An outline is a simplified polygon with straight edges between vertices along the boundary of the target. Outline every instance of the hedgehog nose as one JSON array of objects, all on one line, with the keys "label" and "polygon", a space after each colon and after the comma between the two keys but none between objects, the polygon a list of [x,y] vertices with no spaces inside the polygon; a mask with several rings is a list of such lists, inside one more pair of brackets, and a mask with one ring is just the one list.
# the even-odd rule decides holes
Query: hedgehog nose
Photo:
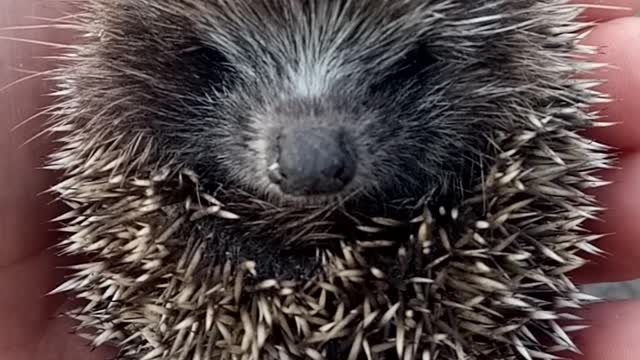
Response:
[{"label": "hedgehog nose", "polygon": [[346,140],[344,132],[336,129],[313,127],[307,128],[284,129],[281,133],[278,140],[278,160],[270,167],[269,176],[270,180],[278,185],[282,192],[293,195],[317,195],[335,193],[341,191],[355,176],[356,163],[353,150]]}]

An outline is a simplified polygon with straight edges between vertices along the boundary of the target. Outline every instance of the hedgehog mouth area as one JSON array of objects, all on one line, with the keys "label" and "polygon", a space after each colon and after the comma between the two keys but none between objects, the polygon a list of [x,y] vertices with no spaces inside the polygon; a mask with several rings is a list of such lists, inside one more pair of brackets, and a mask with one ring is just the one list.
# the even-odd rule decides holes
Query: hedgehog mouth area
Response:
[{"label": "hedgehog mouth area", "polygon": [[[219,190],[216,197],[227,211],[235,215],[235,219],[205,218],[191,225],[190,237],[202,239],[207,246],[208,263],[237,265],[249,261],[253,262],[260,271],[255,275],[256,279],[288,279],[309,280],[323,271],[323,262],[329,254],[339,252],[342,246],[355,246],[357,242],[372,240],[379,236],[391,238],[408,238],[410,234],[410,221],[424,211],[424,202],[411,199],[384,202],[374,199],[352,203],[339,202],[300,206],[276,205],[241,190],[229,188],[224,190]],[[384,233],[377,231],[386,227]],[[376,221],[380,229],[376,230]]]},{"label": "hedgehog mouth area", "polygon": [[286,193],[278,189],[271,191],[274,186],[270,186],[270,189],[266,196],[267,201],[278,207],[287,207],[297,209],[306,209],[322,207],[342,206],[357,198],[358,200],[358,191],[356,190],[322,194],[292,194]]}]

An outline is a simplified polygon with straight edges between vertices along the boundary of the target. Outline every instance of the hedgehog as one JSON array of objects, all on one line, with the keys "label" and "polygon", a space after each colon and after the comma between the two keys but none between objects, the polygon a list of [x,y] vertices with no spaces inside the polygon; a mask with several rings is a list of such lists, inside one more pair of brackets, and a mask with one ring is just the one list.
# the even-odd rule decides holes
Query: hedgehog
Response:
[{"label": "hedgehog", "polygon": [[64,293],[82,304],[66,314],[77,321],[76,331],[97,346],[110,343],[118,348],[117,360],[216,359],[387,359],[462,360],[553,359],[578,350],[571,335],[587,326],[571,311],[595,300],[571,282],[570,273],[586,262],[582,255],[601,253],[594,242],[603,236],[589,232],[583,224],[603,210],[589,190],[607,184],[597,173],[614,162],[613,150],[586,137],[588,128],[606,125],[591,106],[610,99],[594,89],[601,82],[579,75],[600,66],[586,59],[597,50],[579,43],[593,24],[578,21],[581,8],[561,0],[332,0],[91,0],[76,3],[77,12],[61,20],[82,35],[60,58],[53,77],[57,88],[47,128],[58,140],[47,167],[61,175],[52,190],[69,211],[54,221],[62,223],[59,255],[82,259],[54,293]]}]

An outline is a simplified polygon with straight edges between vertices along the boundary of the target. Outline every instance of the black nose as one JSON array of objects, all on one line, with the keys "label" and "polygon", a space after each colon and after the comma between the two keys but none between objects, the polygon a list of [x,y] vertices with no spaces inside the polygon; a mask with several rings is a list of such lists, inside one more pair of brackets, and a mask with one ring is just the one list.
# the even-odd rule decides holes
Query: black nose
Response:
[{"label": "black nose", "polygon": [[354,178],[356,167],[356,162],[353,150],[346,138],[343,131],[335,129],[314,127],[308,128],[285,129],[281,133],[278,140],[278,152],[276,161],[270,168],[269,174],[271,181],[279,185],[281,191],[293,195],[316,195],[340,192]]}]

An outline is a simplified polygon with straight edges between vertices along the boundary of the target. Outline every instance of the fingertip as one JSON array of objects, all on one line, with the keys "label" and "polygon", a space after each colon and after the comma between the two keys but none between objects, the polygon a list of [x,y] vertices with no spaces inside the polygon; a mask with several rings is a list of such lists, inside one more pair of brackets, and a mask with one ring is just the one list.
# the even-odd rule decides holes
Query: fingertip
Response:
[{"label": "fingertip", "polygon": [[579,283],[622,281],[631,280],[640,277],[640,222],[638,218],[640,211],[640,153],[623,156],[617,164],[622,170],[609,170],[601,175],[612,183],[610,185],[597,189],[594,194],[606,210],[601,216],[601,220],[588,223],[588,228],[596,234],[611,234],[600,239],[594,244],[607,253],[602,256],[584,256],[590,262],[570,275]]},{"label": "fingertip", "polygon": [[610,96],[612,101],[608,103],[595,105],[594,110],[599,112],[602,117],[602,121],[616,123],[616,125],[592,129],[588,134],[596,140],[623,150],[640,149],[640,102],[637,97],[640,92],[640,37],[640,18],[629,17],[610,21],[597,26],[583,41],[586,45],[597,46],[600,50],[591,60],[598,63],[610,64],[610,66],[581,74],[580,77],[599,79],[605,79],[605,83],[598,86],[597,90]]},{"label": "fingertip", "polygon": [[637,360],[640,356],[640,310],[640,300],[610,302],[593,305],[580,312],[590,327],[575,334],[573,340],[584,355],[573,355],[569,357],[573,360]]}]

